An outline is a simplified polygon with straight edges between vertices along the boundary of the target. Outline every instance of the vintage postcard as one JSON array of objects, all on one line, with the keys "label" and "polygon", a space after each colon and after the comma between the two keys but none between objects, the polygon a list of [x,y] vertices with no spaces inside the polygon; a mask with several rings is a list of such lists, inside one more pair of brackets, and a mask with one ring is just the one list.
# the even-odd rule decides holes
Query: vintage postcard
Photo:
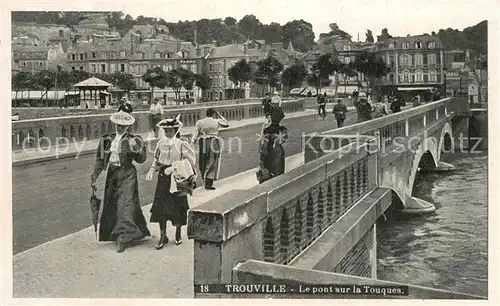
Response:
[{"label": "vintage postcard", "polygon": [[226,299],[381,299],[494,300],[490,246],[488,242],[494,193],[488,193],[491,145],[487,118],[492,99],[497,98],[493,81],[498,57],[497,1],[262,1],[155,1],[13,2],[2,3],[2,90],[4,105],[12,111],[5,113],[6,158],[13,162],[4,170],[3,203],[4,303],[41,302],[71,304],[82,298],[88,303],[100,303],[98,299]]}]

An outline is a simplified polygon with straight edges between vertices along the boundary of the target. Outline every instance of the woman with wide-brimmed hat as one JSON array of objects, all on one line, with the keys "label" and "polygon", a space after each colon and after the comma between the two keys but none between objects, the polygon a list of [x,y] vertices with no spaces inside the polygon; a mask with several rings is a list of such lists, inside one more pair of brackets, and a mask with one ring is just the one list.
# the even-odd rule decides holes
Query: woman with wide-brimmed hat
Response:
[{"label": "woman with wide-brimmed hat", "polygon": [[186,164],[193,175],[190,179],[196,183],[196,175],[195,170],[196,156],[194,150],[188,142],[180,139],[179,134],[182,123],[178,116],[173,119],[164,119],[158,123],[158,127],[163,131],[155,151],[155,158],[151,167],[146,176],[146,180],[151,181],[155,172],[158,171],[158,179],[153,204],[151,210],[151,222],[159,224],[161,234],[159,242],[155,247],[157,250],[161,249],[169,242],[166,233],[166,227],[167,221],[171,221],[172,225],[176,227],[175,238],[176,245],[182,244],[181,233],[181,227],[187,224],[187,212],[189,208],[187,194],[180,192],[174,192],[176,182],[174,177],[175,165],[182,164],[185,160],[184,167]]},{"label": "woman with wide-brimmed hat", "polygon": [[135,118],[126,112],[120,112],[112,114],[110,119],[116,126],[116,133],[103,135],[98,146],[94,169],[91,179],[91,187],[95,190],[95,182],[103,170],[107,170],[99,232],[99,241],[117,241],[117,252],[123,252],[128,243],[150,236],[146,221],[142,213],[139,198],[137,176],[137,172],[133,162],[142,163],[147,159],[146,147],[141,137],[127,132],[128,127],[135,122]]}]

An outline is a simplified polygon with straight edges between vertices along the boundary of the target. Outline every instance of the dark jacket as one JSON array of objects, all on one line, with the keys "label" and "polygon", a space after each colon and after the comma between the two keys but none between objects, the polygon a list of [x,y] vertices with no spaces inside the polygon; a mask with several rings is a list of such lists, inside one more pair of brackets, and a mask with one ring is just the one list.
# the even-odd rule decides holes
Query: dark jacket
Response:
[{"label": "dark jacket", "polygon": [[132,108],[131,104],[127,103],[123,104],[121,104],[118,109],[117,112],[122,111],[129,113],[129,114],[133,112],[133,108]]},{"label": "dark jacket", "polygon": [[334,105],[333,110],[334,115],[337,120],[345,119],[346,118],[346,114],[348,111],[347,107],[345,104],[341,103],[338,103]]}]

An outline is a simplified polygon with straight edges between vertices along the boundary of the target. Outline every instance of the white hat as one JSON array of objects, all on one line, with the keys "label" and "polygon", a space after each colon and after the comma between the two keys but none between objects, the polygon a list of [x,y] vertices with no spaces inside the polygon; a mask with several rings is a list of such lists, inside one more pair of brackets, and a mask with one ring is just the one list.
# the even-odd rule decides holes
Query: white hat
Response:
[{"label": "white hat", "polygon": [[164,119],[159,122],[158,122],[157,126],[163,128],[178,128],[182,127],[183,123],[180,120],[180,114],[174,118],[168,119]]},{"label": "white hat", "polygon": [[131,115],[130,114],[123,111],[121,111],[116,113],[115,113],[110,116],[110,120],[114,123],[118,125],[129,126],[135,123],[135,118]]}]

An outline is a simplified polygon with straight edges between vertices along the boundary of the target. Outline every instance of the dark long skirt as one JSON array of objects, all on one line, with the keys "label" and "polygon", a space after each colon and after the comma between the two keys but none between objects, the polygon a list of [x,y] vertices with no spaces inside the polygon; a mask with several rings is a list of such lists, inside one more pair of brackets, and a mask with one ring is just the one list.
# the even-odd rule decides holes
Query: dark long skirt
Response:
[{"label": "dark long skirt", "polygon": [[209,179],[212,180],[218,180],[221,158],[221,152],[219,138],[215,137],[211,137],[203,138],[203,137],[199,139],[199,162],[200,172],[203,180]]},{"label": "dark long skirt", "polygon": [[[285,171],[285,152],[283,146],[280,144],[275,144],[274,147],[271,143],[268,148],[267,154],[261,154],[260,158],[263,162],[264,168],[268,171],[270,175],[269,179],[275,177],[284,173]],[[259,182],[263,183],[264,181]]]},{"label": "dark long skirt", "polygon": [[110,167],[107,174],[103,202],[102,212],[100,220],[99,237],[99,241],[116,241],[124,243],[130,242],[134,240],[138,240],[151,235],[147,227],[146,221],[141,209],[138,192],[137,173],[136,168],[132,165],[118,167]]},{"label": "dark long skirt", "polygon": [[153,204],[150,211],[152,214],[149,222],[157,223],[162,222],[171,221],[174,226],[182,226],[187,224],[187,213],[189,206],[187,196],[177,196],[170,193],[171,175],[165,175],[164,171],[167,167],[160,167],[159,172],[158,179]]}]

